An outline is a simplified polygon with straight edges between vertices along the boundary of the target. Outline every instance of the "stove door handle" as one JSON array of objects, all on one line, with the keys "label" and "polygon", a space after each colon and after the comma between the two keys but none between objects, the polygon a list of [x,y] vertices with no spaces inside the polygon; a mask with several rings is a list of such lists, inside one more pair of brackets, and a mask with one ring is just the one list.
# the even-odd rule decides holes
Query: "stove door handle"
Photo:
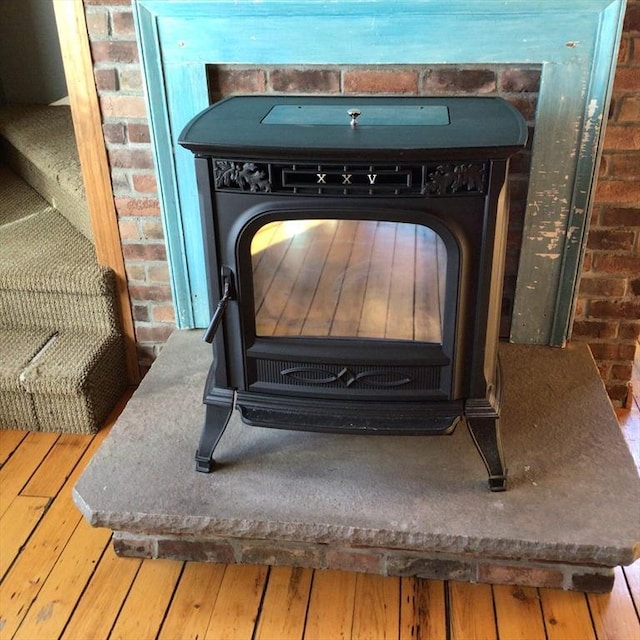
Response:
[{"label": "stove door handle", "polygon": [[208,343],[212,343],[215,335],[223,318],[225,312],[229,301],[233,299],[234,295],[234,290],[231,270],[224,267],[222,269],[222,277],[224,285],[223,295],[218,303],[214,313],[202,339]]}]

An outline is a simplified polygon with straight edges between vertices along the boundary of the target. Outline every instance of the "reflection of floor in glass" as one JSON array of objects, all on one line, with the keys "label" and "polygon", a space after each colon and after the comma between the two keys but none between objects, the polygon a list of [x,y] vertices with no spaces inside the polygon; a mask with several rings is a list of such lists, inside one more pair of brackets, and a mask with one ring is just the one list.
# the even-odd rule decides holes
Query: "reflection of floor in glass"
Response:
[{"label": "reflection of floor in glass", "polygon": [[443,242],[435,232],[426,226],[382,221],[348,220],[293,220],[269,223],[260,229],[253,239],[251,248],[253,268],[257,335],[358,337],[412,340],[440,343],[446,267],[446,252]]}]

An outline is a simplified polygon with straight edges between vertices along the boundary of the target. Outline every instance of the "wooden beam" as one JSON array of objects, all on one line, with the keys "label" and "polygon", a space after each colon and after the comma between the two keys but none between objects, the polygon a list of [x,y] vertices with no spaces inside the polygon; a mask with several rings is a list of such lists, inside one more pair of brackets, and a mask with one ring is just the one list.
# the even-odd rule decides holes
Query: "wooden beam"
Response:
[{"label": "wooden beam", "polygon": [[136,385],[140,379],[135,342],[135,331],[127,285],[127,279],[110,179],[109,165],[102,130],[98,98],[94,80],[86,21],[82,0],[53,0],[54,9],[61,49],[76,140],[88,204],[95,248],[98,262],[111,268],[116,276],[117,295],[124,335],[129,381]]}]

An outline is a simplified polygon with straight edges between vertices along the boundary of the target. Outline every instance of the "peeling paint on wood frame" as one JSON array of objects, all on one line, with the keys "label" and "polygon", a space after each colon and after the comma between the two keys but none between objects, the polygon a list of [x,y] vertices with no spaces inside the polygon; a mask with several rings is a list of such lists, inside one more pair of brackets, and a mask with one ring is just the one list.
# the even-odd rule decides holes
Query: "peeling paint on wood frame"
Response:
[{"label": "peeling paint on wood frame", "polygon": [[195,179],[190,154],[174,144],[183,125],[208,103],[204,64],[425,64],[541,64],[542,72],[528,199],[511,334],[513,342],[563,345],[569,334],[586,233],[593,182],[597,173],[604,120],[607,111],[626,0],[541,0],[533,4],[524,0],[340,0],[178,0],[134,0],[134,12],[145,78],[172,282],[179,327],[207,326],[209,310]]}]

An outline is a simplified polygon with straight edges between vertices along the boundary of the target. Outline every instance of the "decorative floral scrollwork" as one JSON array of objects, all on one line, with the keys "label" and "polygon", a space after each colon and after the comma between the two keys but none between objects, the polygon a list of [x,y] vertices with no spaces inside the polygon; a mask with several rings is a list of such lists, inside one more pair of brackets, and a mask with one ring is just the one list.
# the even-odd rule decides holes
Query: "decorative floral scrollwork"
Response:
[{"label": "decorative floral scrollwork", "polygon": [[217,189],[227,189],[238,188],[243,191],[260,192],[271,192],[271,183],[268,178],[268,167],[251,162],[236,162],[225,160],[217,160],[215,163],[215,185]]},{"label": "decorative floral scrollwork", "polygon": [[239,166],[230,161],[225,161],[219,160],[215,162],[215,184],[216,188],[228,188],[236,186],[239,186],[238,178],[239,172]]},{"label": "decorative floral scrollwork", "polygon": [[439,165],[434,169],[428,172],[424,187],[424,192],[428,194],[441,196],[455,194],[461,192],[470,192],[483,193],[484,189],[485,173],[483,164],[475,163],[461,163],[459,164],[443,164]]}]

